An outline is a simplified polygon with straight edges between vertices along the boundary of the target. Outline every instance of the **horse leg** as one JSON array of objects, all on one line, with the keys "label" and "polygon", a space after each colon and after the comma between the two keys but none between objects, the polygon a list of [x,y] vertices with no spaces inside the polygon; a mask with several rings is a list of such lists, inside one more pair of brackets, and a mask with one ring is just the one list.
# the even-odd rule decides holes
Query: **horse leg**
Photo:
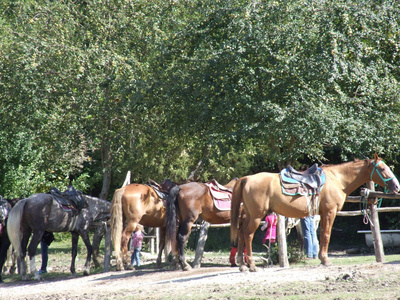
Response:
[{"label": "horse leg", "polygon": [[249,221],[247,217],[241,225],[240,225],[238,237],[237,254],[237,261],[239,265],[239,270],[242,272],[247,271],[247,267],[244,260],[244,251],[245,247],[244,232],[245,228],[247,228]]},{"label": "horse leg", "polygon": [[251,218],[247,218],[245,219],[249,219],[248,224],[245,228],[243,232],[244,239],[245,245],[247,252],[247,263],[249,266],[249,271],[251,272],[255,272],[258,270],[257,269],[254,262],[252,254],[252,241],[256,230],[259,226],[261,219],[259,218],[250,219]]},{"label": "horse leg", "polygon": [[35,280],[40,280],[42,279],[40,274],[38,273],[37,272],[35,264],[35,257],[37,249],[44,232],[42,231],[38,231],[33,233],[28,249],[28,254],[30,262],[30,271],[31,275],[34,275]]},{"label": "horse leg", "polygon": [[162,254],[165,247],[166,241],[165,237],[166,233],[166,229],[165,227],[161,227],[159,231],[160,237],[160,241],[158,250],[158,254],[156,262],[157,268],[161,268],[162,258]]},{"label": "horse leg", "polygon": [[178,254],[179,258],[179,262],[181,265],[182,270],[185,271],[191,270],[191,266],[186,262],[186,260],[184,252],[184,248],[191,231],[191,228],[194,222],[186,221],[181,224],[180,223],[179,227],[177,239]]},{"label": "horse leg", "polygon": [[2,239],[0,249],[0,283],[4,282],[3,281],[1,276],[5,262],[7,259],[8,249],[10,245],[10,241],[8,237],[7,232],[3,238],[2,236]]},{"label": "horse leg", "polygon": [[31,231],[27,230],[29,231],[24,231],[22,235],[21,246],[21,251],[20,255],[17,255],[17,266],[22,280],[29,280],[29,275],[28,277],[27,272],[26,255],[27,247]]},{"label": "horse leg", "polygon": [[100,268],[101,265],[99,257],[100,257],[99,250],[100,244],[103,237],[105,233],[105,226],[107,225],[102,224],[98,226],[97,225],[93,238],[92,246],[93,252],[93,261],[96,268]]},{"label": "horse leg", "polygon": [[320,226],[320,243],[319,258],[322,264],[326,266],[330,265],[331,264],[328,258],[328,248],[330,240],[331,232],[332,228],[336,215],[336,210],[328,210],[330,211],[323,212],[321,213]]},{"label": "horse leg", "polygon": [[8,250],[7,259],[7,267],[11,259],[11,266],[9,266],[8,271],[9,274],[15,274],[17,262],[17,259],[16,254],[12,245],[11,245]]},{"label": "horse leg", "polygon": [[91,257],[93,252],[93,248],[90,242],[89,233],[86,231],[80,234],[86,247],[87,251],[87,258],[84,266],[85,268],[83,274],[86,276],[90,275],[90,267]]},{"label": "horse leg", "polygon": [[76,273],[75,265],[75,262],[77,254],[77,247],[79,238],[79,234],[75,232],[71,232],[72,238],[72,248],[71,252],[72,254],[72,258],[71,262],[70,271],[73,275],[74,274]]},{"label": "horse leg", "polygon": [[138,224],[138,222],[130,222],[125,228],[122,233],[121,242],[122,262],[123,265],[125,270],[132,270],[133,268],[130,257],[128,254],[128,244],[130,239],[133,232],[136,228]]},{"label": "horse leg", "polygon": [[296,224],[297,238],[299,243],[299,247],[302,252],[304,251],[304,237],[302,228],[301,223],[302,222],[298,222],[298,224]]}]

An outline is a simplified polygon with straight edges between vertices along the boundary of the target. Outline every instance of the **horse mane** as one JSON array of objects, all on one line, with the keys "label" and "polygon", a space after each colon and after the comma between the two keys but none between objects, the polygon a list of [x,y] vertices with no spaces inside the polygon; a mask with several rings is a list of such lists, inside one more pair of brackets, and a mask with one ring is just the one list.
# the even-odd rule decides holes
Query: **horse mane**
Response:
[{"label": "horse mane", "polygon": [[[354,158],[354,160],[352,161],[344,162],[341,164],[350,163],[358,163],[362,161],[367,162],[369,165],[369,163],[371,159],[367,158],[366,159],[362,159]],[[324,168],[328,167],[337,166],[337,164],[323,164],[320,166]]]}]

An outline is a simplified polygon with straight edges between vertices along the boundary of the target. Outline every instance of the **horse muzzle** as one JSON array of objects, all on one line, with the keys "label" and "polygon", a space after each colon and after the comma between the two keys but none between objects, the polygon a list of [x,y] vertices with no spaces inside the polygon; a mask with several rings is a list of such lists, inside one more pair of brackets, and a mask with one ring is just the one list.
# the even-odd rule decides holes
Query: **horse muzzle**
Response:
[{"label": "horse muzzle", "polygon": [[399,182],[395,176],[392,180],[388,181],[387,186],[388,189],[390,193],[396,194],[398,193],[400,189],[400,185]]}]

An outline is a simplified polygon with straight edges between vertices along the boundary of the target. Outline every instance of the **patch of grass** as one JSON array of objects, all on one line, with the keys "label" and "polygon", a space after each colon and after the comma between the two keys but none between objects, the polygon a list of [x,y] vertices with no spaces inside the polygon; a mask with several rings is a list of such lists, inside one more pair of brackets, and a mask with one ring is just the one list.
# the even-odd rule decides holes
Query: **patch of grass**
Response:
[{"label": "patch of grass", "polygon": [[[69,239],[67,239],[64,234],[62,239],[55,239],[51,244],[48,250],[49,257],[48,260],[48,273],[41,275],[47,279],[59,279],[65,278],[66,275],[71,276],[70,268],[72,257],[72,244],[71,235],[69,232]],[[77,255],[75,263],[76,273],[78,276],[83,275],[83,267],[85,263],[87,255],[86,247],[81,238],[79,238]],[[6,272],[2,277],[5,283],[20,281],[21,279],[20,275],[16,274],[9,274]],[[41,266],[42,259],[40,249],[40,243],[36,251],[35,262],[36,269],[39,270]],[[91,274],[101,273],[104,268],[95,268],[92,259],[91,266]],[[104,255],[103,251],[104,247],[104,238],[103,240],[103,245],[100,245],[100,254]],[[26,257],[28,270],[29,268],[29,259]]]}]

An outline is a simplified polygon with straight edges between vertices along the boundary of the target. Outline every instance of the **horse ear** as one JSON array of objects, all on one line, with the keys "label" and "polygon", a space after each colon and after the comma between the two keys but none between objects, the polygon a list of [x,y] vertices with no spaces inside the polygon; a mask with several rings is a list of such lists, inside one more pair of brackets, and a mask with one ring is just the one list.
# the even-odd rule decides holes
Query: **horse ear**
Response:
[{"label": "horse ear", "polygon": [[380,159],[377,153],[375,151],[374,155],[374,159],[376,163],[379,159],[380,161]]}]

